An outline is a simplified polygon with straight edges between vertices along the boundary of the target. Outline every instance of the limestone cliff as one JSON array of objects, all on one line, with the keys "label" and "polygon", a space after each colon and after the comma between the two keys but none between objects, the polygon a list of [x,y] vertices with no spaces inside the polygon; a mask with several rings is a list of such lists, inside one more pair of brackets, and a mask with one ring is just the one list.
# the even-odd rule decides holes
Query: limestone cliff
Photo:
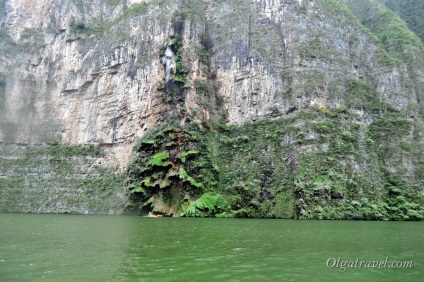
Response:
[{"label": "limestone cliff", "polygon": [[[419,37],[408,28],[407,24],[380,1],[368,0],[252,0],[248,1],[202,0],[97,1],[75,0],[53,1],[1,0],[0,87],[0,137],[4,159],[23,159],[8,149],[18,147],[94,145],[102,151],[86,160],[92,169],[106,167],[108,171],[125,172],[127,180],[109,191],[123,201],[130,199],[127,205],[131,209],[151,209],[168,214],[270,217],[321,218],[417,219],[423,217],[424,167],[422,162],[424,93],[424,46]],[[12,170],[2,170],[3,191],[29,187],[27,181],[9,182],[17,176]],[[43,159],[55,158],[50,152],[42,151]],[[0,203],[12,202],[4,191]],[[66,161],[81,158],[62,154]],[[91,210],[82,204],[81,212]],[[42,211],[61,211],[53,207]],[[134,151],[135,142],[143,137]],[[71,182],[66,189],[75,189]]]}]

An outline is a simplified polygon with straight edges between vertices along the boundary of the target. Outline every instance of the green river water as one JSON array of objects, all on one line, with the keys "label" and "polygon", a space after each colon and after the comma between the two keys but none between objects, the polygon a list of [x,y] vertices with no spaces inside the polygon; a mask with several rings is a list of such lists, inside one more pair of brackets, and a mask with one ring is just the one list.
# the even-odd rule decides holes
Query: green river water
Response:
[{"label": "green river water", "polygon": [[[0,214],[0,281],[193,281],[407,281],[424,281],[424,222],[312,221],[233,219],[155,218],[115,216],[37,215],[25,214]],[[339,257],[341,261],[385,261],[388,256],[387,267],[394,261],[413,261],[412,268],[365,267],[349,268],[343,273],[338,266],[331,267]]]}]

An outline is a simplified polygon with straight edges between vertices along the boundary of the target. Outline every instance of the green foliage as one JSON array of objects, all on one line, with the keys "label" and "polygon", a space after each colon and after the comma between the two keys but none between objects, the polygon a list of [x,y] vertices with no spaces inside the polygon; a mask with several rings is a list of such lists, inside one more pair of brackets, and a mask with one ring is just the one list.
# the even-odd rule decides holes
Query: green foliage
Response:
[{"label": "green foliage", "polygon": [[[188,124],[183,129],[178,125],[164,125],[147,133],[135,146],[135,158],[126,171],[126,185],[131,200],[127,204],[127,211],[142,212],[153,209],[168,214],[192,216],[322,219],[411,220],[423,220],[423,198],[420,194],[420,172],[418,168],[415,176],[396,169],[395,164],[410,152],[417,152],[418,160],[421,153],[407,143],[406,138],[412,134],[415,123],[395,112],[374,115],[372,125],[368,128],[355,123],[356,116],[347,110],[318,108],[300,111],[284,119],[276,120],[261,120],[245,126],[227,126],[215,131],[213,127],[202,129],[195,123]],[[95,146],[51,146],[27,150],[25,158],[18,161],[10,159],[0,159],[2,168],[37,167],[38,170],[45,166],[51,173],[64,175],[65,179],[76,173],[78,169],[72,162],[77,159],[90,158],[99,154]],[[85,180],[75,182],[76,187],[101,198],[108,194],[119,208],[116,192],[122,177],[99,171],[99,177],[89,177]],[[2,179],[1,184],[8,189],[27,186],[24,178]],[[26,193],[24,189],[16,189],[16,200],[11,196],[5,197],[2,203],[9,211],[15,202]],[[85,202],[87,195],[75,198],[72,203]],[[95,209],[104,210],[113,203],[108,202],[103,209],[93,203]],[[417,164],[416,160],[411,156],[411,164]],[[41,158],[43,165],[37,165]]]},{"label": "green foliage", "polygon": [[196,80],[194,83],[194,85],[198,94],[201,96],[206,96],[211,89],[211,85],[206,81],[202,80]]},{"label": "green foliage", "polygon": [[199,152],[195,150],[191,150],[187,152],[183,152],[178,155],[177,158],[181,160],[182,163],[185,163],[187,158],[191,157],[189,156],[194,156],[198,154]]},{"label": "green foliage", "polygon": [[124,186],[124,176],[113,172],[109,169],[96,165],[95,158],[101,150],[90,146],[63,146],[25,147],[17,147],[13,145],[4,145],[0,150],[0,164],[3,176],[0,180],[0,212],[28,212],[37,213],[41,212],[60,213],[100,213],[121,212],[124,206],[124,200],[119,196]]},{"label": "green foliage", "polygon": [[418,35],[424,43],[424,23],[421,19],[422,15],[422,11],[424,10],[424,2],[420,0],[410,0],[406,1],[402,0],[383,0],[382,2],[386,4],[386,6],[395,12],[407,23],[408,27]]},{"label": "green foliage", "polygon": [[416,59],[415,52],[424,52],[424,46],[422,42],[415,33],[408,29],[408,27],[402,19],[392,11],[378,1],[358,0],[347,3],[355,16],[360,20],[362,24],[372,32],[375,37],[376,42],[380,42],[389,55],[387,56],[388,62],[396,62],[389,57],[391,56],[409,64],[414,64]]},{"label": "green foliage", "polygon": [[390,50],[395,50],[399,55],[403,53],[402,47],[409,46],[415,49],[417,44],[419,44],[419,40],[416,35],[411,32],[403,21],[392,12],[388,10],[381,8],[378,12],[376,17],[372,18],[367,18],[364,22],[364,24],[377,31],[377,35],[382,41],[385,46]]},{"label": "green foliage", "polygon": [[403,187],[401,187],[405,185],[401,181],[397,181],[392,178],[389,181],[387,189],[388,192],[385,199],[387,204],[385,207],[387,211],[390,220],[424,220],[424,209],[422,205],[416,203],[415,196],[410,192],[409,192]]},{"label": "green foliage", "polygon": [[148,165],[152,167],[157,166],[165,167],[169,165],[169,163],[163,161],[166,160],[169,158],[169,152],[167,151],[163,151],[156,154],[149,160]]},{"label": "green foliage", "polygon": [[299,46],[299,54],[301,59],[306,60],[317,59],[322,59],[323,56],[326,55],[326,50],[323,48],[321,48],[321,43],[319,38],[318,36],[314,38],[309,40],[308,41],[305,45],[303,45]]},{"label": "green foliage", "polygon": [[133,161],[127,168],[127,186],[129,191],[132,204],[128,209],[131,212],[143,212],[143,208],[152,204],[148,200],[153,196],[158,199],[161,199],[161,205],[173,206],[176,213],[181,207],[181,200],[186,194],[196,197],[200,196],[203,192],[212,189],[216,184],[217,173],[213,168],[213,163],[206,147],[205,141],[200,130],[197,126],[191,125],[185,129],[178,126],[163,126],[146,134],[137,144],[135,148],[137,153]]},{"label": "green foliage", "polygon": [[342,12],[351,17],[351,18],[355,18],[350,10],[343,1],[335,0],[321,0],[318,2],[321,7],[325,10],[332,13],[338,13]]},{"label": "green foliage", "polygon": [[346,88],[345,97],[346,105],[350,108],[361,108],[367,110],[372,110],[375,106],[378,101],[376,93],[370,85],[359,80],[359,79],[352,78],[350,79],[346,79]]},{"label": "green foliage", "polygon": [[375,30],[377,35],[384,45],[388,51],[396,54],[399,58],[408,59],[403,53],[406,46],[414,50],[421,44],[420,41],[415,34],[412,33],[407,27],[404,22],[397,17],[391,11],[385,10],[387,11],[379,11],[376,17],[371,18],[367,18],[364,22],[364,24]]},{"label": "green foliage", "polygon": [[336,110],[337,112],[342,113],[348,113],[348,108],[343,106],[339,106],[341,107],[337,107]]},{"label": "green foliage", "polygon": [[225,210],[226,202],[220,194],[210,193],[209,192],[203,194],[200,198],[192,203],[184,203],[182,211],[180,216],[199,217],[210,217],[221,213]]},{"label": "green foliage", "polygon": [[174,81],[185,83],[187,74],[188,72],[188,68],[184,65],[182,57],[182,47],[183,45],[182,40],[182,36],[178,35],[174,37],[170,43],[170,47],[174,53],[175,55],[175,63],[176,67]]},{"label": "green foliage", "polygon": [[394,137],[400,137],[404,136],[408,134],[412,127],[412,121],[403,117],[399,114],[395,113],[388,113],[376,117],[371,126],[370,129],[372,133],[372,137],[382,145],[383,145],[385,140],[393,140]]},{"label": "green foliage", "polygon": [[216,157],[219,161],[220,167],[220,192],[228,202],[227,216],[243,217],[288,218],[293,217],[293,193],[291,189],[293,181],[291,174],[291,164],[282,161],[281,156],[289,153],[291,149],[281,146],[281,138],[284,134],[288,134],[293,129],[290,125],[290,121],[286,120],[274,121],[263,120],[241,127],[232,127],[216,136],[215,142],[219,142],[219,149]]},{"label": "green foliage", "polygon": [[[388,220],[401,217],[395,217],[390,207],[398,205],[389,202],[384,195],[384,187],[391,174],[385,172],[384,166],[378,163],[400,158],[391,152],[396,144],[410,134],[412,124],[409,120],[402,117],[400,113],[390,112],[374,116],[374,121],[369,129],[354,122],[357,117],[345,108],[329,109],[322,107],[317,109],[300,111],[293,116],[280,120],[263,120],[240,127],[230,127],[216,135],[219,145],[217,157],[220,161],[220,173],[219,192],[227,202],[226,216],[243,217],[266,217],[312,219],[351,219]],[[414,220],[420,217],[423,199],[415,191],[404,206],[404,215],[409,213]],[[349,86],[366,99],[371,97],[368,85],[352,82]],[[363,151],[365,147],[374,158],[365,160]],[[358,164],[366,161],[368,165],[364,171]],[[409,193],[419,188],[402,188]],[[409,144],[402,141],[403,147],[408,148]],[[398,150],[397,154],[404,154],[403,150]],[[382,146],[375,146],[377,140]],[[292,126],[297,123],[302,126]],[[405,174],[401,179],[407,179]],[[387,200],[381,202],[382,197]]]}]

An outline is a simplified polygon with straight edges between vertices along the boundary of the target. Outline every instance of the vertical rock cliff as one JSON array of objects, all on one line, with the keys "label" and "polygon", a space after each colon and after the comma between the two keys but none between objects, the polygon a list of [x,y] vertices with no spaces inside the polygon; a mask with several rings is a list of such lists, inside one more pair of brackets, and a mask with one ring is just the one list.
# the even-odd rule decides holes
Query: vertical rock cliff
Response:
[{"label": "vertical rock cliff", "polygon": [[[3,0],[0,5],[0,86],[1,210],[52,212],[120,212],[124,208],[138,212],[155,211],[170,215],[308,218],[423,219],[424,181],[423,146],[424,74],[424,44],[411,27],[381,1],[367,0],[270,0],[232,1],[218,0],[138,1],[134,0],[108,1],[65,0],[59,1]],[[17,190],[24,195],[37,195],[39,200],[31,202],[25,196],[21,202],[10,195]]]}]

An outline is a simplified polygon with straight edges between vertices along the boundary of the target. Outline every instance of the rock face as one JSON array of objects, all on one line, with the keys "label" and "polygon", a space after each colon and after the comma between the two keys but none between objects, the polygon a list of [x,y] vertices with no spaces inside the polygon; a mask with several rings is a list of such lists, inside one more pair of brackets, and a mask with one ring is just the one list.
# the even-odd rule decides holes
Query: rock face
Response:
[{"label": "rock face", "polygon": [[101,150],[97,147],[91,146],[28,146],[24,144],[2,144],[0,148],[0,165],[2,169],[0,173],[0,211],[5,212],[56,213],[109,214],[115,214],[120,213],[126,200],[126,196],[122,188],[124,182],[122,177],[115,175],[111,170],[106,170],[98,165],[102,161]]},{"label": "rock face", "polygon": [[[1,31],[0,55],[0,143],[36,146],[54,144],[83,145],[92,144],[102,148],[102,165],[114,171],[124,171],[129,164],[135,141],[149,130],[172,120],[182,126],[198,122],[230,126],[230,132],[242,132],[246,137],[243,142],[263,153],[248,160],[245,148],[237,148],[232,160],[222,154],[234,139],[231,133],[220,133],[223,137],[209,137],[221,152],[211,156],[221,168],[219,185],[204,189],[204,193],[218,192],[225,196],[225,189],[238,183],[260,190],[239,203],[230,203],[233,216],[290,217],[347,217],[348,211],[341,212],[339,206],[354,201],[353,211],[388,202],[387,195],[399,196],[389,187],[400,187],[416,199],[416,214],[422,213],[423,175],[424,167],[420,160],[423,141],[424,80],[423,43],[400,18],[380,2],[365,0],[272,0],[228,1],[220,0],[136,1],[102,1],[70,0],[58,1],[2,0],[0,6]],[[351,152],[337,152],[333,140],[353,143]],[[247,129],[259,128],[264,120],[274,132],[262,132],[264,140]],[[232,161],[253,169],[257,172],[236,173]],[[329,158],[334,160],[325,171],[319,172],[319,162],[326,162]],[[264,142],[269,133],[278,136],[270,143]],[[287,131],[273,127],[282,122]],[[331,173],[339,175],[344,181],[335,180]],[[342,171],[331,171],[336,166],[343,167]],[[352,181],[363,182],[349,188]],[[332,119],[334,129],[325,123]],[[241,192],[234,187],[233,196]],[[14,176],[10,171],[5,178]],[[335,191],[337,185],[345,187]],[[293,176],[286,179],[285,173]]]}]

